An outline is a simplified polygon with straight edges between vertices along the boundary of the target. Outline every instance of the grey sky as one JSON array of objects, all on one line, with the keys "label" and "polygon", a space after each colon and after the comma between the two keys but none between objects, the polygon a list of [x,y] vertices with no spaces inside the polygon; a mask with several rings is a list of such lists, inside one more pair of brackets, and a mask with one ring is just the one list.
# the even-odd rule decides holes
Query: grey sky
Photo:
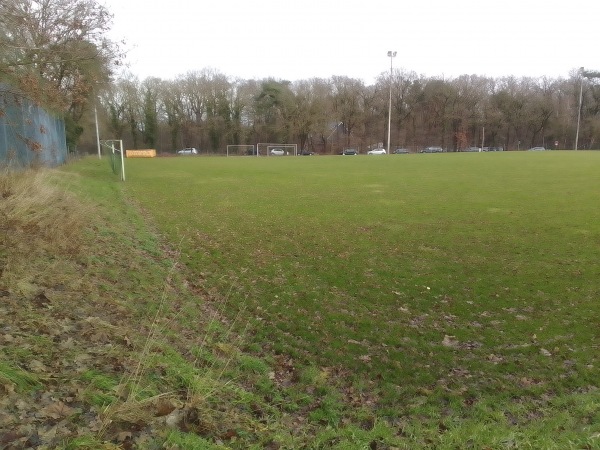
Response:
[{"label": "grey sky", "polygon": [[141,78],[152,76],[170,79],[190,71],[211,68],[233,77],[258,79],[268,77],[293,80],[346,75],[371,83],[383,72],[389,72],[390,62],[386,51],[395,49],[394,67],[430,76],[454,77],[465,73],[497,77],[510,75],[529,76],[568,77],[571,70],[581,67],[600,69],[597,47],[598,32],[595,26],[596,0],[573,0],[566,2],[551,0],[505,0],[498,2],[475,0],[423,0],[419,1],[389,0],[303,0],[296,2],[283,2],[279,0],[254,0],[205,1],[173,0],[153,4],[140,0],[103,0],[116,17],[113,38],[127,40],[129,70]]}]

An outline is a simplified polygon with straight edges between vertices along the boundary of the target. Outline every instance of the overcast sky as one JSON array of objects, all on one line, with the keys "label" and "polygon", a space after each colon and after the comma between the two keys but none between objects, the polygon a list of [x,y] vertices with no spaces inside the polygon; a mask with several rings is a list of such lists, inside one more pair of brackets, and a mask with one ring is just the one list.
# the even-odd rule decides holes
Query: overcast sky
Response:
[{"label": "overcast sky", "polygon": [[141,79],[151,76],[173,79],[188,72],[211,68],[231,77],[260,79],[270,77],[292,81],[341,75],[362,79],[369,85],[382,73],[390,70],[389,50],[397,51],[392,66],[426,76],[451,78],[464,74],[492,76],[568,77],[571,70],[581,67],[600,70],[599,32],[597,26],[599,0],[505,0],[492,2],[484,0],[238,0],[170,0],[162,2],[143,0],[98,0],[114,14],[113,40],[126,40],[128,70]]}]

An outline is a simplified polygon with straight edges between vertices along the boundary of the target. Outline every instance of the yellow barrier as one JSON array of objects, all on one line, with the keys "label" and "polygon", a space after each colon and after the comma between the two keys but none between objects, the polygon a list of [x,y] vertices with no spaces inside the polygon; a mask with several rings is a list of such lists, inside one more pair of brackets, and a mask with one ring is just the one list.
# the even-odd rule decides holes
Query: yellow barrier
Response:
[{"label": "yellow barrier", "polygon": [[125,154],[127,158],[149,158],[156,157],[156,150],[154,149],[143,149],[141,150],[127,150],[126,149]]}]

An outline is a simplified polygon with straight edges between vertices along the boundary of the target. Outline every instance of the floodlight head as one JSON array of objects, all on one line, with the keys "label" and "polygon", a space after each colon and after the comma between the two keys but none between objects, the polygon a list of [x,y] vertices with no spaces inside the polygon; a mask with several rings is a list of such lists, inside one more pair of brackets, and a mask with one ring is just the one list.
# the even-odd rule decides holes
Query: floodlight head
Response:
[{"label": "floodlight head", "polygon": [[397,53],[396,51],[388,51],[387,54],[388,57],[395,57]]}]

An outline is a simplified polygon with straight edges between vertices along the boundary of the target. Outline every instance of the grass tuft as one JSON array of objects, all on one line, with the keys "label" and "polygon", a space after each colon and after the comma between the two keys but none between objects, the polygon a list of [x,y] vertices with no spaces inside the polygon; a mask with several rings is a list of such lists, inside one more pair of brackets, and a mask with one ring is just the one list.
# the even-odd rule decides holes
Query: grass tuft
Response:
[{"label": "grass tuft", "polygon": [[5,390],[11,391],[16,390],[20,392],[30,392],[41,388],[42,384],[35,375],[14,367],[5,361],[0,360],[0,385],[2,385]]}]

